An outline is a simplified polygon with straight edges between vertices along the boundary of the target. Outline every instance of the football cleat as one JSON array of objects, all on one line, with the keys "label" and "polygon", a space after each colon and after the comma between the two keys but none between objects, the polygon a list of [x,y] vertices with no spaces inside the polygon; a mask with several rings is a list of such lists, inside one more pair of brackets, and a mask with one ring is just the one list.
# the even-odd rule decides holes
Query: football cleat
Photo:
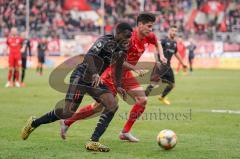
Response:
[{"label": "football cleat", "polygon": [[32,127],[32,122],[37,118],[33,116],[31,116],[28,120],[26,124],[23,128],[21,134],[21,138],[24,140],[26,140],[29,136],[34,130],[36,128]]},{"label": "football cleat", "polygon": [[23,82],[21,82],[21,87],[26,87],[26,84]]},{"label": "football cleat", "polygon": [[165,98],[167,97],[159,97],[159,99],[162,103],[166,105],[170,105],[170,101],[167,99]]},{"label": "football cleat", "polygon": [[17,80],[15,83],[15,87],[19,87],[18,88],[22,86],[20,84]]},{"label": "football cleat", "polygon": [[5,86],[6,88],[11,87],[13,87],[13,83],[9,81],[5,84]]},{"label": "football cleat", "polygon": [[126,133],[120,132],[119,138],[121,139],[119,140],[127,140],[131,142],[139,142],[140,140],[135,137],[130,133]]},{"label": "football cleat", "polygon": [[67,139],[66,138],[67,131],[69,127],[70,126],[65,125],[64,121],[66,120],[60,120],[60,135],[63,140]]},{"label": "football cleat", "polygon": [[87,150],[99,152],[109,152],[110,150],[111,149],[106,146],[98,142],[90,141],[86,143],[85,147]]}]

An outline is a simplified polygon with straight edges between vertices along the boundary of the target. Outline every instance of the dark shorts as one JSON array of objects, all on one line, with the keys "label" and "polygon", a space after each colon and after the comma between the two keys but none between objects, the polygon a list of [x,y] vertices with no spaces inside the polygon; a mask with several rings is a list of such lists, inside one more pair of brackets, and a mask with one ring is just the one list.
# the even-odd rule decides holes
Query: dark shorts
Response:
[{"label": "dark shorts", "polygon": [[105,84],[101,84],[97,87],[95,88],[91,86],[91,83],[88,83],[82,80],[81,76],[74,74],[74,71],[70,78],[70,84],[68,90],[66,94],[65,100],[75,103],[78,107],[81,102],[83,98],[86,93],[88,94],[94,99],[98,102],[100,103],[101,102],[99,98],[102,94],[107,93],[112,93],[109,89]]},{"label": "dark shorts", "polygon": [[38,56],[38,62],[43,64],[44,62],[45,64],[45,57],[43,56]]},{"label": "dark shorts", "polygon": [[21,65],[23,69],[26,69],[27,59],[28,58],[22,57],[21,61]]},{"label": "dark shorts", "polygon": [[151,76],[150,81],[155,82],[159,82],[157,81],[163,80],[164,82],[171,83],[175,83],[175,81],[174,74],[172,68],[168,65],[162,65],[158,67],[156,63],[151,74]]},{"label": "dark shorts", "polygon": [[190,61],[194,59],[194,54],[189,54],[188,59]]}]

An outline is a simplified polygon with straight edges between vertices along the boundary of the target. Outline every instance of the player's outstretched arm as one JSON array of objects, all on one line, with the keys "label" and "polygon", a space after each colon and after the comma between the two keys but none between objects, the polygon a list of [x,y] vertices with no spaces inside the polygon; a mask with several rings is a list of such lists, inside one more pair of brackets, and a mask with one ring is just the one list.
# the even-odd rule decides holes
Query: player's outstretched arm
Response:
[{"label": "player's outstretched arm", "polygon": [[[156,49],[158,54],[159,54],[160,58],[160,61],[164,64],[168,63],[167,62],[167,59],[165,57],[163,53],[163,49],[162,44],[158,41],[155,46]],[[158,60],[158,58],[156,58],[154,59]],[[159,61],[155,61],[157,62]]]},{"label": "player's outstretched arm", "polygon": [[175,56],[182,65],[184,68],[185,70],[187,67],[187,66],[183,61],[181,57],[178,52],[175,54]]},{"label": "player's outstretched arm", "polygon": [[113,71],[112,69],[114,77],[114,79],[113,79],[116,89],[117,87],[117,92],[122,96],[125,101],[126,99],[126,91],[122,88],[121,84],[122,74],[123,64],[125,60],[126,56],[126,52],[122,53],[119,57],[115,58],[114,59],[115,64],[113,66]]},{"label": "player's outstretched arm", "polygon": [[129,69],[130,70],[131,70],[135,72],[141,77],[145,75],[146,73],[147,72],[143,70],[143,69],[133,65],[125,61],[124,60],[123,66]]}]

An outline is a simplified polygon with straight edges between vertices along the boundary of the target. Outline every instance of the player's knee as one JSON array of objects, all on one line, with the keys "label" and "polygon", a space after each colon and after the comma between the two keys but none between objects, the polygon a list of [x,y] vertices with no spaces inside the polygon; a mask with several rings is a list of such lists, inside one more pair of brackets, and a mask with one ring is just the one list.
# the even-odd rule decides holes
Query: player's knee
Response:
[{"label": "player's knee", "polygon": [[55,112],[57,116],[61,119],[66,119],[72,117],[73,115],[76,111],[78,107],[78,104],[74,103],[70,101],[65,101],[65,105],[60,105],[56,107]]},{"label": "player's knee", "polygon": [[118,108],[118,105],[116,101],[114,100],[112,100],[108,102],[105,109],[107,109],[112,112],[116,112]]},{"label": "player's knee", "polygon": [[73,113],[68,111],[69,110],[67,110],[63,108],[56,108],[55,111],[56,116],[60,119],[66,119],[72,117]]},{"label": "player's knee", "polygon": [[94,103],[92,106],[95,113],[97,113],[102,112],[104,108],[101,103]]},{"label": "player's knee", "polygon": [[144,97],[140,97],[137,99],[137,103],[142,106],[145,107],[147,103],[147,97],[145,95]]}]

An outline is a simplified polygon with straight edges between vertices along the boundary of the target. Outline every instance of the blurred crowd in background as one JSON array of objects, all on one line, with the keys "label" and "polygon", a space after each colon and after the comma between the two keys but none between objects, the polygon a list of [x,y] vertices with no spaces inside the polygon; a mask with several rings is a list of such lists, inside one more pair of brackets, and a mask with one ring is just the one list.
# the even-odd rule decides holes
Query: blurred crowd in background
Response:
[{"label": "blurred crowd in background", "polygon": [[[87,33],[96,34],[100,34],[103,22],[102,15],[104,14],[105,27],[104,28],[105,33],[111,32],[115,24],[119,21],[125,20],[134,26],[136,23],[136,17],[139,12],[144,11],[150,11],[156,13],[157,17],[156,24],[154,27],[154,31],[160,33],[165,33],[170,25],[174,24],[178,26],[180,32],[186,37],[190,35],[195,35],[204,36],[209,39],[213,38],[213,34],[217,32],[235,32],[240,30],[240,0],[168,0],[105,0],[104,7],[105,8],[104,13],[101,9],[101,0],[40,0],[36,1],[30,0],[30,32],[29,34],[31,38],[38,38],[43,36],[50,37],[58,37],[64,39],[73,39],[75,35]],[[6,37],[8,34],[11,27],[16,26],[20,32],[25,31],[26,13],[26,0],[13,0],[9,1],[5,0],[0,0],[0,37]]]}]

